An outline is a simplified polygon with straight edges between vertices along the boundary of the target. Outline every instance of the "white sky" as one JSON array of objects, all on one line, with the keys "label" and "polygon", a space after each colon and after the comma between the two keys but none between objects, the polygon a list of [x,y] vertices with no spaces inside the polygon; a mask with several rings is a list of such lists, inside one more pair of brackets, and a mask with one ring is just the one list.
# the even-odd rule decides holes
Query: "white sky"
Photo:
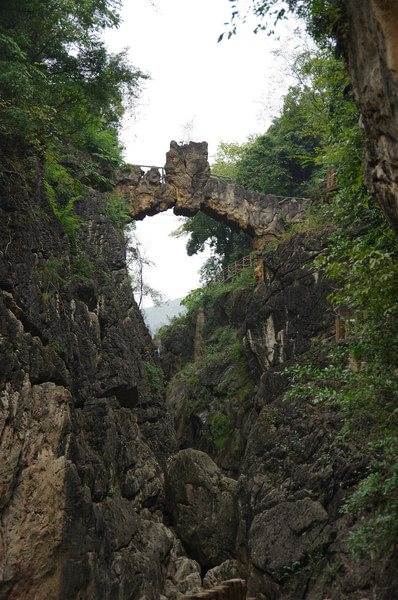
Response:
[{"label": "white sky", "polygon": [[[274,57],[272,50],[292,51],[301,41],[292,33],[297,24],[286,23],[278,29],[280,40],[268,37],[265,33],[253,34],[254,23],[240,26],[237,35],[217,43],[219,35],[228,29],[225,24],[230,19],[231,5],[228,0],[125,0],[122,15],[123,23],[120,29],[106,33],[106,41],[110,51],[115,52],[128,47],[131,63],[152,78],[144,84],[144,90],[132,116],[126,120],[121,138],[125,148],[125,160],[133,164],[163,166],[170,141],[208,141],[210,161],[220,142],[245,142],[248,136],[265,132],[281,105],[281,99],[292,81],[283,71],[286,66],[284,59]],[[137,223],[136,231],[144,246],[147,257],[157,265],[145,273],[148,283],[170,298],[185,296],[192,289],[200,285],[197,272],[204,260],[204,256],[186,257],[184,239],[169,238],[169,233],[181,223],[170,211]]]}]

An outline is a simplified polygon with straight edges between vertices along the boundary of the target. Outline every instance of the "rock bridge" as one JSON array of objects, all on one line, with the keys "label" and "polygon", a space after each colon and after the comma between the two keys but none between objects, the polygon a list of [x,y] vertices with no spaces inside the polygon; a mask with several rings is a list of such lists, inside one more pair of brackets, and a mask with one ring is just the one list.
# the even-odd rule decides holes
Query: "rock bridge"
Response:
[{"label": "rock bridge", "polygon": [[173,208],[176,215],[194,216],[199,210],[215,219],[224,222],[236,231],[242,230],[253,238],[255,251],[261,251],[266,242],[278,238],[285,229],[286,224],[305,220],[305,198],[283,198],[269,194],[262,194],[247,190],[230,179],[212,175],[208,161],[208,146],[206,142],[191,142],[185,145],[179,145],[172,140],[170,150],[166,155],[166,163],[164,168],[152,167],[146,172],[139,166],[128,167],[119,171],[116,191],[130,202],[132,219],[138,220]]}]

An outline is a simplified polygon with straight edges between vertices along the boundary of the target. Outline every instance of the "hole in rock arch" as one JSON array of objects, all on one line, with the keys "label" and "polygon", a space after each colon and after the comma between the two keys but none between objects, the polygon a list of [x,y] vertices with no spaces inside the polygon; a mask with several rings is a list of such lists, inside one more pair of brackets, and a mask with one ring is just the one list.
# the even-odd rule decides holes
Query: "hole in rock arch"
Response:
[{"label": "hole in rock arch", "polygon": [[[161,293],[166,300],[185,297],[191,290],[201,286],[199,271],[204,262],[210,255],[210,251],[206,249],[205,252],[189,257],[186,251],[187,237],[176,238],[169,235],[182,224],[184,218],[174,215],[173,210],[169,210],[153,216],[147,216],[143,220],[135,222],[135,229],[133,233],[140,243],[145,257],[154,264],[144,268],[144,280],[148,285]],[[147,308],[153,305],[153,301],[148,296],[142,300],[141,308]],[[137,293],[134,294],[137,302]]]}]

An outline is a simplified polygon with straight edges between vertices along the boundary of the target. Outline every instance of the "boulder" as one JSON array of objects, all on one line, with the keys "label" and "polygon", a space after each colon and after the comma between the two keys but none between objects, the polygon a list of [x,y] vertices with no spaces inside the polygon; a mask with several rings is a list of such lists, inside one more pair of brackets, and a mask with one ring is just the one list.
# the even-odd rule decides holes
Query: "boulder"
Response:
[{"label": "boulder", "polygon": [[207,454],[193,449],[186,449],[179,452],[168,460],[166,479],[168,497],[175,529],[190,555],[198,561],[203,568],[209,569],[235,556],[235,541],[237,526],[236,481],[224,476],[220,470]]}]

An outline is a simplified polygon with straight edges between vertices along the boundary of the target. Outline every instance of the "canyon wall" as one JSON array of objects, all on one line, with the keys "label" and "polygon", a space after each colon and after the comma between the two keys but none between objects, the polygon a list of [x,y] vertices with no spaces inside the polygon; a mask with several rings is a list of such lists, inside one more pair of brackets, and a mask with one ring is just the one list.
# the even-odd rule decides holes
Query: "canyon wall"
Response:
[{"label": "canyon wall", "polygon": [[113,227],[107,215],[105,195],[92,191],[79,202],[78,211],[82,221],[81,249],[77,256],[70,253],[69,241],[38,183],[31,191],[2,189],[0,213],[0,342],[1,346],[0,447],[1,480],[0,511],[0,599],[87,598],[141,598],[157,600],[165,583],[162,565],[173,547],[174,536],[163,523],[165,461],[175,444],[173,431],[160,396],[151,389],[150,375],[157,367],[150,338],[132,295],[125,262],[125,244],[122,232]]},{"label": "canyon wall", "polygon": [[336,32],[345,56],[356,103],[361,114],[361,124],[365,141],[365,161],[364,165],[367,183],[372,194],[382,208],[393,230],[398,233],[398,48],[398,13],[396,0],[363,0],[359,3],[355,0],[344,0],[344,12],[341,25]]},{"label": "canyon wall", "polygon": [[[39,185],[9,202],[10,190],[3,190],[1,211],[0,322],[1,363],[0,448],[1,464],[0,599],[107,599],[168,600],[236,576],[247,578],[250,594],[261,600],[370,598],[378,575],[372,563],[355,563],[347,552],[345,536],[358,522],[340,512],[345,497],[366,472],[366,462],[355,444],[337,438],[342,418],[335,406],[317,406],[301,398],[283,399],[288,383],[283,370],[311,352],[320,365],[334,333],[334,316],[325,300],[330,288],[309,265],[325,249],[332,230],[326,229],[297,235],[261,257],[265,281],[222,294],[213,306],[214,316],[204,306],[203,343],[212,350],[190,366],[174,347],[176,378],[170,373],[166,399],[157,357],[129,286],[123,235],[108,219],[106,195],[93,191],[76,206],[82,222],[78,253],[71,253],[69,241]],[[172,360],[173,343],[168,347],[169,365]]]},{"label": "canyon wall", "polygon": [[[290,384],[284,369],[299,364],[327,365],[330,345],[335,341],[335,317],[326,299],[331,287],[310,265],[324,251],[333,232],[330,227],[294,235],[290,240],[263,254],[264,281],[254,289],[249,286],[220,294],[216,304],[204,301],[203,341],[207,350],[196,363],[190,364],[185,350],[185,364],[168,384],[166,403],[176,427],[178,449],[170,482],[173,488],[169,493],[173,506],[181,502],[181,509],[173,509],[173,524],[188,536],[186,544],[207,573],[204,582],[210,586],[222,578],[241,576],[247,580],[249,595],[262,600],[372,599],[379,588],[377,566],[368,561],[358,562],[350,556],[346,543],[347,535],[360,521],[341,512],[345,499],[367,473],[368,459],[362,453],[361,444],[339,436],[344,420],[336,405],[314,404],[310,398],[284,396]],[[200,473],[206,461],[197,459],[207,453],[236,485],[226,488],[236,504],[235,521],[223,524],[230,535],[234,532],[234,543],[220,533],[219,556],[212,554],[202,503],[204,485],[208,504],[214,492],[207,481],[215,475]],[[175,345],[175,364],[183,363],[178,335],[184,337],[184,330],[172,326],[164,339],[167,365]],[[237,338],[245,357],[245,363],[236,348]],[[178,463],[185,466],[175,474]],[[230,513],[226,508],[224,514],[227,521]],[[187,333],[191,325],[186,317]]]}]

